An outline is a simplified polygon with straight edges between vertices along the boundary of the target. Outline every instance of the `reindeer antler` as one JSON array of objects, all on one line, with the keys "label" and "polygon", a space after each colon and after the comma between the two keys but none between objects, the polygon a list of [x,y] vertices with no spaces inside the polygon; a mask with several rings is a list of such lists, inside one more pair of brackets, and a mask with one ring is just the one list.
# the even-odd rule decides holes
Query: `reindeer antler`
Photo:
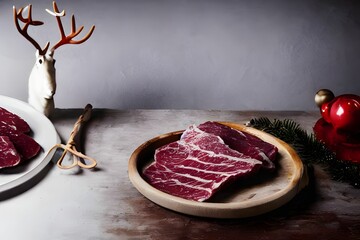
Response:
[{"label": "reindeer antler", "polygon": [[81,31],[83,30],[84,26],[78,27],[80,28],[76,30],[76,28],[75,17],[73,13],[71,20],[71,32],[70,34],[66,36],[64,30],[61,20],[61,17],[65,16],[65,9],[61,12],[59,12],[59,10],[55,1],[53,1],[53,8],[54,12],[51,11],[47,9],[46,10],[48,13],[56,17],[58,25],[60,30],[61,38],[51,49],[51,53],[59,47],[66,44],[80,44],[84,42],[88,39],[89,39],[93,32],[95,28],[94,24],[89,31],[82,40],[73,40],[73,38],[80,34]]},{"label": "reindeer antler", "polygon": [[[14,21],[17,29],[20,33],[22,35],[35,46],[35,48],[39,50],[39,54],[41,55],[45,55],[48,49],[50,43],[48,41],[44,49],[41,49],[40,45],[31,37],[29,35],[27,32],[28,28],[30,25],[34,26],[38,26],[43,24],[44,23],[40,21],[36,21],[32,20],[32,13],[31,15],[32,9],[32,5],[30,4],[24,8],[20,8],[18,12],[17,13],[16,9],[14,5],[13,8]],[[28,10],[28,14],[27,18],[23,18],[23,12],[24,10]],[[21,28],[19,21],[19,20],[24,23],[24,26]]]}]

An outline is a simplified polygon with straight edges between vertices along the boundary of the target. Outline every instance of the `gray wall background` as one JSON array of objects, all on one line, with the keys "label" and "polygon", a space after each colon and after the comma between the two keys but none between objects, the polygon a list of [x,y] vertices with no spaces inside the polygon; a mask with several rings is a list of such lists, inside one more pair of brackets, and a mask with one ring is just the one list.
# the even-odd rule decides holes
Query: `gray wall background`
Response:
[{"label": "gray wall background", "polygon": [[[58,88],[55,97],[57,108],[83,107],[88,102],[99,108],[133,109],[138,108],[215,109],[248,110],[315,110],[314,95],[319,88],[330,88],[338,95],[344,93],[360,94],[360,6],[358,1],[338,0],[255,0],[249,1],[221,0],[126,0],[112,1],[84,0],[57,0],[60,10],[65,9],[68,15],[63,19],[65,30],[70,31],[70,15],[75,13],[78,26],[85,25],[84,33],[95,23],[96,29],[92,37],[82,45],[64,45],[55,52]],[[0,94],[27,101],[27,80],[35,60],[35,48],[15,30],[12,15],[12,6],[25,6],[29,1],[14,1],[0,0]],[[33,19],[46,22],[43,26],[30,28],[29,32],[43,47],[47,41],[54,43],[60,38],[55,19],[45,12],[45,8],[51,9],[51,1],[33,0]]]}]

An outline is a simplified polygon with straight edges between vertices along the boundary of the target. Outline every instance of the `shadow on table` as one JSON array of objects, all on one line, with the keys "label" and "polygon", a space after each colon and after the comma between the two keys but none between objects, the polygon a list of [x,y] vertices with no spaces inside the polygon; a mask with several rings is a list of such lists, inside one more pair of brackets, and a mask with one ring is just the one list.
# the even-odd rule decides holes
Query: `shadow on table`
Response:
[{"label": "shadow on table", "polygon": [[30,179],[29,180],[22,183],[4,191],[0,192],[0,201],[3,201],[12,198],[25,192],[30,189],[36,185],[47,176],[50,170],[53,166],[54,164],[51,162],[45,166],[40,172]]}]

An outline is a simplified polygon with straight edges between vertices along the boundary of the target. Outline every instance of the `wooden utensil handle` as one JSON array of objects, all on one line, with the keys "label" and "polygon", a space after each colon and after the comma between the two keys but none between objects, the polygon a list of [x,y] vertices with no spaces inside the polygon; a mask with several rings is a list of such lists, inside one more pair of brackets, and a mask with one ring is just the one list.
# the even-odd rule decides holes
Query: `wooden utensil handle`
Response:
[{"label": "wooden utensil handle", "polygon": [[69,140],[67,144],[75,144],[74,140],[78,132],[80,131],[81,127],[82,124],[90,119],[92,110],[92,106],[91,104],[87,104],[85,107],[83,112],[82,115],[80,115],[78,119],[74,125],[73,129],[70,135]]},{"label": "wooden utensil handle", "polygon": [[83,115],[83,121],[88,121],[90,119],[92,110],[92,106],[91,104],[87,104],[84,109],[84,111],[82,115]]}]

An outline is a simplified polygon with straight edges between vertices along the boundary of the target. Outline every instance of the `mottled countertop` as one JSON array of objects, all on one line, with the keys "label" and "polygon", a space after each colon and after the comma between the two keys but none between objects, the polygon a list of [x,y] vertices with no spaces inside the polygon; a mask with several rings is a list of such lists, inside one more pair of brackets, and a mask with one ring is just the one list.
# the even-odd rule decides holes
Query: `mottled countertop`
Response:
[{"label": "mottled countertop", "polygon": [[[195,217],[181,214],[165,209],[153,203],[144,197],[134,188],[129,180],[127,170],[129,157],[138,146],[157,135],[183,129],[192,124],[197,124],[208,120],[229,121],[239,123],[247,123],[251,118],[263,116],[280,119],[295,119],[305,130],[312,131],[312,127],[320,115],[316,112],[252,112],[188,110],[127,110],[94,109],[91,119],[83,130],[83,148],[87,155],[97,159],[99,167],[95,170],[62,170],[51,164],[22,191],[1,197],[0,206],[0,219],[1,239],[165,239],[240,239],[318,239],[360,239],[360,191],[344,183],[332,181],[320,166],[316,166],[311,170],[309,186],[303,190],[290,202],[277,210],[257,217],[225,220]],[[62,140],[66,141],[78,116],[82,113],[82,109],[57,109],[52,120]]]}]

